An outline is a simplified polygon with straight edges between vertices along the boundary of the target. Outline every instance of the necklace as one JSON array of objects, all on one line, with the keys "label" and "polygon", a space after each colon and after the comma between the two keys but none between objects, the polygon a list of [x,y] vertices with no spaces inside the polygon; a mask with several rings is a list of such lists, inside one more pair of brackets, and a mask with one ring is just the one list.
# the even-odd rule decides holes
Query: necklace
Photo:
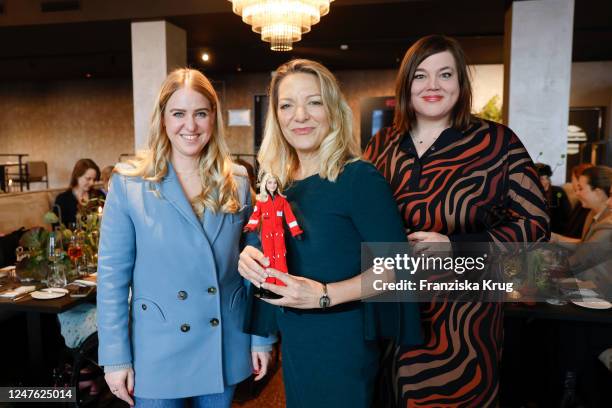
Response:
[{"label": "necklace", "polygon": [[[412,138],[419,144],[423,144],[425,142],[421,138],[415,135],[411,134]],[[432,140],[431,144],[435,143],[435,142],[440,135],[438,135]]]}]

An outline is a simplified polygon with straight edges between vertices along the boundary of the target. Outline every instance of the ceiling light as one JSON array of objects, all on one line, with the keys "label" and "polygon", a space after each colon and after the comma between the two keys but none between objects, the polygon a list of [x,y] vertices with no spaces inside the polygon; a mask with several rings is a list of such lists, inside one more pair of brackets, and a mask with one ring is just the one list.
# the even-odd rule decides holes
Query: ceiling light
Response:
[{"label": "ceiling light", "polygon": [[329,12],[330,4],[333,0],[229,0],[232,4],[233,13],[242,16],[243,22],[251,25],[254,32],[261,34],[262,41],[271,42],[271,49],[275,51],[289,51],[293,49],[293,43],[301,40],[302,34],[309,32],[312,26],[320,21],[320,17],[325,15]]},{"label": "ceiling light", "polygon": [[210,55],[208,53],[204,52],[201,57],[201,58],[204,62],[208,62],[210,59]]},{"label": "ceiling light", "polygon": [[349,46],[346,44],[341,44],[340,47],[341,50],[345,51],[349,49]]}]

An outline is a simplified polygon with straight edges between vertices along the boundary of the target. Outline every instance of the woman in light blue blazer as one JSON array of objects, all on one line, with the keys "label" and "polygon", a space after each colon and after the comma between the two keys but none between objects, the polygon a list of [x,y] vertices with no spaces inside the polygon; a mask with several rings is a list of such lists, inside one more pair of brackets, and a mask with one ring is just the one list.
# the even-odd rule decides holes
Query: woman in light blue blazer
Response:
[{"label": "woman in light blue blazer", "polygon": [[240,248],[246,243],[257,240],[256,236],[245,236],[241,243],[241,231],[251,212],[251,198],[246,170],[231,163],[223,135],[221,110],[216,93],[207,78],[197,70],[179,69],[170,74],[162,85],[152,118],[148,150],[127,166],[118,166],[112,180],[104,211],[101,232],[98,273],[98,307],[99,363],[105,366],[106,380],[113,394],[132,405],[142,406],[169,407],[182,406],[186,398],[192,398],[195,406],[229,407],[236,384],[255,372],[258,380],[266,374],[272,340],[242,333],[246,302],[245,287],[237,269]]}]

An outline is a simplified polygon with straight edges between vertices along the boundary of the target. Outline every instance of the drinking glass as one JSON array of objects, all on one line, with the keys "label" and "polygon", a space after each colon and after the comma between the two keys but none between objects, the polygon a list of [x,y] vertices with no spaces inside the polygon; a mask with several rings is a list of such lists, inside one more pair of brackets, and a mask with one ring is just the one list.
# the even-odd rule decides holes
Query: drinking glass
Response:
[{"label": "drinking glass", "polygon": [[79,275],[79,259],[83,256],[83,252],[81,243],[76,234],[71,237],[69,247],[67,253],[73,264],[74,268]]},{"label": "drinking glass", "polygon": [[67,282],[65,267],[64,265],[58,262],[53,262],[49,267],[50,269],[47,281],[47,286],[51,288],[58,288],[66,286]]}]

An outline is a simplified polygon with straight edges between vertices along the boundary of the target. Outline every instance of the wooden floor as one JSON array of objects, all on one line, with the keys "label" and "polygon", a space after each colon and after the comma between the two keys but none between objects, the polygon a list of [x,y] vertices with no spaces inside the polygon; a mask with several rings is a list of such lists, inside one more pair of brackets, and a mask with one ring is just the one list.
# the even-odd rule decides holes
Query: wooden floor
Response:
[{"label": "wooden floor", "polygon": [[[274,374],[270,381],[257,398],[243,403],[233,402],[232,408],[285,408],[285,398],[283,381],[282,376],[282,370],[279,368]],[[91,407],[106,408],[129,408],[129,405],[117,399],[105,388],[97,402],[89,406]],[[9,407],[22,408],[40,408],[39,404],[34,404],[20,403],[22,404],[8,405]],[[0,407],[4,407],[1,402]]]},{"label": "wooden floor", "polygon": [[282,376],[282,370],[278,369],[270,381],[260,394],[258,398],[244,403],[235,403],[231,406],[234,408],[285,408],[285,397]]}]

